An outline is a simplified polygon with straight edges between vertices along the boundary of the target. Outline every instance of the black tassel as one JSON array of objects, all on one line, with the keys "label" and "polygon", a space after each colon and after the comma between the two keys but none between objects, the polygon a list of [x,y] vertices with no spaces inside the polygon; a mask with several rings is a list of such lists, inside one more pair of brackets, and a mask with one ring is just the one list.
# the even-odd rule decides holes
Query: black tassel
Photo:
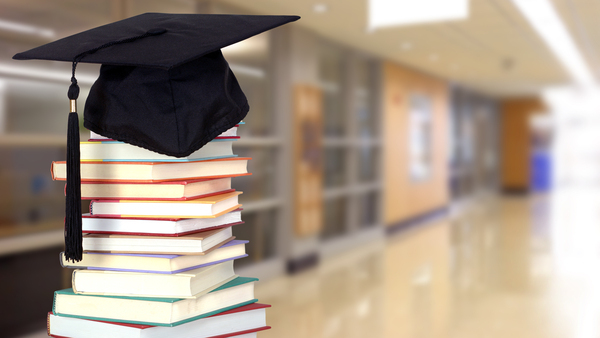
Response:
[{"label": "black tassel", "polygon": [[79,93],[79,89],[76,80],[72,79],[73,83],[69,89],[68,95],[71,102],[71,110],[68,120],[67,151],[67,172],[66,195],[65,239],[65,259],[75,262],[81,261],[83,252],[82,243],[81,193],[80,158],[80,143],[79,122],[78,115],[76,111],[75,102]]}]

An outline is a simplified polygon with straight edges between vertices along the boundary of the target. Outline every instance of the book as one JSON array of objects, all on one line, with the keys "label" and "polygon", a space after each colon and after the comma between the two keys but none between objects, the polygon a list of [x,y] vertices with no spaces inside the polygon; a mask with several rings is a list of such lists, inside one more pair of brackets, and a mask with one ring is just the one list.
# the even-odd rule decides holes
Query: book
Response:
[{"label": "book", "polygon": [[159,326],[176,326],[199,319],[207,317],[253,303],[257,301],[254,297],[254,283],[258,279],[243,277],[239,277],[200,297],[184,299],[176,298],[134,297],[75,294],[72,289],[55,291],[52,313],[58,316],[136,324]]},{"label": "book", "polygon": [[[237,129],[241,123],[237,125],[220,134],[216,139],[227,137],[237,137]],[[90,131],[90,135],[89,139],[92,140],[110,140],[110,138],[106,137],[103,136],[92,131]]]},{"label": "book", "polygon": [[60,254],[61,266],[69,268],[82,268],[115,271],[123,271],[157,273],[170,274],[183,272],[230,260],[243,258],[248,256],[245,249],[245,245],[249,241],[233,240],[203,255],[170,255],[148,254],[119,254],[95,252],[84,252],[81,261],[77,262],[66,261],[63,253]]},{"label": "book", "polygon": [[[180,162],[165,162],[155,161],[149,162],[121,161],[117,162],[89,161],[81,162],[80,167],[81,177],[82,181],[104,181],[109,180],[133,182],[156,182],[188,180],[206,178],[220,178],[247,173],[247,162],[250,158],[240,158],[234,157],[221,159]],[[51,168],[52,178],[55,180],[66,180],[66,161],[53,161]]]},{"label": "book", "polygon": [[266,323],[266,310],[270,305],[255,303],[173,327],[165,327],[92,320],[58,316],[49,312],[47,326],[49,335],[61,337],[80,337],[82,332],[86,333],[85,338],[96,338],[115,337],[124,338],[193,337],[197,338],[256,337],[256,333],[271,328]]},{"label": "book", "polygon": [[230,212],[225,213],[213,218],[133,218],[117,216],[94,215],[86,214],[82,215],[82,229],[83,233],[113,234],[138,235],[175,236],[180,236],[234,225],[243,224],[241,217],[241,209],[238,208]]},{"label": "book", "polygon": [[133,217],[148,216],[162,218],[172,218],[217,217],[225,213],[236,209],[241,206],[238,202],[238,197],[242,192],[233,191],[228,193],[184,201],[165,201],[151,200],[147,201],[127,200],[91,200],[90,207],[90,215],[117,215]]},{"label": "book", "polygon": [[123,199],[146,200],[184,200],[195,199],[234,191],[231,187],[231,177],[216,179],[207,179],[151,183],[135,182],[81,182],[81,199]]},{"label": "book", "polygon": [[184,157],[177,157],[160,154],[137,146],[118,141],[94,141],[80,142],[80,161],[93,160],[111,161],[116,160],[139,161],[165,161],[180,162],[230,157],[234,156],[232,148],[233,139],[214,139],[188,156]]},{"label": "book", "polygon": [[72,289],[77,294],[116,295],[121,296],[133,296],[171,298],[193,298],[202,295],[235,278],[232,259],[228,261],[174,274],[162,274],[116,271],[77,269],[72,272]]},{"label": "book", "polygon": [[197,255],[203,255],[234,239],[231,227],[225,228],[196,233],[178,237],[148,236],[142,236],[111,234],[110,235],[98,234],[85,234],[83,237],[83,251],[98,251],[116,253],[139,253]]}]

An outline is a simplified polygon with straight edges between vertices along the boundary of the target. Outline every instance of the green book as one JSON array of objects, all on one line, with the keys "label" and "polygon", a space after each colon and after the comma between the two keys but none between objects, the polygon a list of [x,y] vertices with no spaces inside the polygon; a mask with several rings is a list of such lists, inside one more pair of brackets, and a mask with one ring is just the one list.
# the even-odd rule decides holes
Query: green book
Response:
[{"label": "green book", "polygon": [[259,279],[244,277],[238,277],[204,295],[192,299],[112,296],[76,294],[70,289],[55,291],[53,313],[59,316],[135,324],[161,326],[175,326],[195,320],[213,315],[258,301],[254,297],[254,283]]}]

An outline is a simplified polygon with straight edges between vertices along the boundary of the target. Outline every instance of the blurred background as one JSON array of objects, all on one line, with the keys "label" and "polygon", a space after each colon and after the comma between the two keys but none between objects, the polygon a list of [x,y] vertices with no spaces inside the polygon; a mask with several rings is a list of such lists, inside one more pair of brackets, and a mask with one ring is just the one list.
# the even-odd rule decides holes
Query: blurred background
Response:
[{"label": "blurred background", "polygon": [[[50,162],[65,159],[70,64],[45,61],[11,61],[13,54],[88,29],[145,12],[301,15],[301,20],[228,47],[223,51],[249,100],[251,110],[239,132],[242,138],[234,147],[237,154],[251,157],[252,176],[234,179],[235,188],[243,191],[245,225],[234,228],[236,237],[249,240],[249,257],[235,263],[240,275],[260,276],[257,292],[260,301],[274,305],[267,315],[272,329],[260,337],[600,337],[600,92],[596,84],[600,73],[600,3],[592,0],[171,0],[0,0],[0,330],[2,337],[42,337],[54,290],[70,287],[70,272],[60,267],[58,255],[63,248],[64,184],[50,180]],[[98,74],[99,66],[80,64],[77,76],[82,88],[80,107]]]}]

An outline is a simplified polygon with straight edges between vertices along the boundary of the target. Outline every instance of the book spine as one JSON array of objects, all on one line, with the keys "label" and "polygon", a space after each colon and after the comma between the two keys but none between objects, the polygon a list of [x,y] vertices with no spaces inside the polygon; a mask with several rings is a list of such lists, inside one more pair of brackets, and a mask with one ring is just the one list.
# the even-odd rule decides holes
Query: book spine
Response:
[{"label": "book spine", "polygon": [[77,294],[79,292],[76,289],[76,285],[75,281],[76,273],[78,270],[79,269],[75,269],[74,271],[73,269],[72,276],[72,288],[73,292]]},{"label": "book spine", "polygon": [[52,180],[57,180],[57,179],[54,173],[55,165],[55,163],[54,160],[51,164],[51,169],[50,167]]},{"label": "book spine", "polygon": [[50,328],[50,317],[51,313],[48,313],[47,316],[47,335],[49,336],[51,335]]},{"label": "book spine", "polygon": [[60,254],[59,252],[59,260],[61,267],[65,268],[65,265],[63,263],[63,253],[65,252],[61,252]]},{"label": "book spine", "polygon": [[54,295],[52,307],[52,312],[55,314],[57,314],[56,309],[56,300],[57,294],[55,291]]}]

